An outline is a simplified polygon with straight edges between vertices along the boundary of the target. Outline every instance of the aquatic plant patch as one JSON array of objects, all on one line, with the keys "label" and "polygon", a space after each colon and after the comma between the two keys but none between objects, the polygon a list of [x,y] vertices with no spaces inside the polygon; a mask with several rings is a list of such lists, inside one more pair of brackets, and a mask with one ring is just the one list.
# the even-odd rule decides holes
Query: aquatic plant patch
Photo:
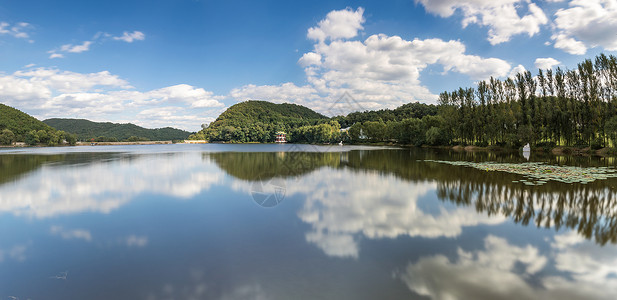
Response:
[{"label": "aquatic plant patch", "polygon": [[522,175],[527,179],[515,180],[511,182],[516,183],[521,183],[527,185],[541,185],[551,181],[566,183],[575,183],[586,184],[598,180],[617,177],[617,169],[605,167],[584,167],[548,165],[541,162],[513,163],[478,162],[456,161],[424,160],[431,162],[470,167],[486,171],[498,171]]}]

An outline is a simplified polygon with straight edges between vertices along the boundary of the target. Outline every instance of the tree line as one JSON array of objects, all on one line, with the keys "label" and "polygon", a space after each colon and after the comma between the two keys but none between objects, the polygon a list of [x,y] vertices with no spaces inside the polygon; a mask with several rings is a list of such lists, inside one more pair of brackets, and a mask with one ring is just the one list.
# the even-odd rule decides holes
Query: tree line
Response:
[{"label": "tree line", "polygon": [[478,83],[476,88],[460,88],[454,91],[441,93],[439,97],[439,114],[443,116],[445,121],[442,128],[446,135],[451,136],[452,143],[487,145],[507,145],[517,147],[523,144],[540,145],[590,146],[598,148],[617,144],[617,58],[612,55],[599,54],[594,60],[587,59],[577,65],[576,69],[539,69],[535,77],[528,71],[504,80],[492,78]]}]

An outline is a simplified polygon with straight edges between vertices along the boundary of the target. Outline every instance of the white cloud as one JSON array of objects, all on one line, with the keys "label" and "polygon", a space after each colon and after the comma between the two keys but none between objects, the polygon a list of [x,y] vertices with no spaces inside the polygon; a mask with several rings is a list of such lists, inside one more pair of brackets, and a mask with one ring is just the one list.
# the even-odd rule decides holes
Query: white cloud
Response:
[{"label": "white cloud", "polygon": [[28,30],[32,26],[28,23],[24,22],[20,22],[14,25],[12,25],[6,22],[0,22],[0,35],[8,35],[12,36],[16,38],[22,38],[26,39],[30,37],[26,30]]},{"label": "white cloud", "polygon": [[[196,131],[196,124],[200,124],[213,122],[216,118],[209,116],[199,115],[192,111],[182,107],[172,106],[166,106],[162,107],[156,107],[145,109],[139,112],[136,117],[137,121],[132,121],[137,125],[153,128],[170,127],[182,129],[189,131]],[[210,115],[217,115],[221,113],[221,110],[217,110]]]},{"label": "white cloud", "polygon": [[33,70],[21,71],[15,72],[12,77],[23,78],[33,83],[39,83],[51,89],[64,93],[92,91],[95,88],[102,87],[106,87],[128,89],[132,88],[126,80],[120,78],[116,75],[112,75],[109,71],[104,71],[93,73],[80,73],[48,68],[38,68]]},{"label": "white cloud", "polygon": [[558,10],[555,14],[554,22],[557,33],[552,37],[555,42],[555,47],[563,50],[569,53],[582,55],[586,52],[586,48],[601,47],[607,50],[612,51],[617,50],[617,36],[615,33],[617,30],[617,3],[613,0],[573,0],[569,2],[568,8]]},{"label": "white cloud", "polygon": [[555,34],[550,37],[554,42],[554,47],[562,50],[570,54],[577,55],[582,55],[586,53],[588,47],[584,43],[566,35],[562,33],[560,34]]},{"label": "white cloud", "polygon": [[117,37],[113,37],[114,40],[119,40],[131,43],[136,40],[144,40],[145,38],[145,34],[142,32],[138,31],[134,31],[131,33],[125,31],[122,36]]},{"label": "white cloud", "polygon": [[181,84],[159,89],[148,92],[148,96],[154,98],[161,99],[165,101],[186,103],[187,104],[194,108],[205,108],[220,107],[225,106],[218,100],[222,100],[225,97],[218,96],[214,96],[213,92],[206,91],[202,88],[198,88],[185,84]]},{"label": "white cloud", "polygon": [[107,71],[92,73],[79,73],[46,68],[37,68],[28,70],[21,70],[9,75],[0,75],[0,96],[3,103],[22,109],[28,108],[29,112],[40,118],[63,117],[84,118],[96,121],[116,121],[123,120],[147,127],[161,127],[174,126],[191,131],[197,130],[202,123],[213,120],[213,115],[225,106],[220,102],[224,97],[214,95],[212,92],[185,84],[180,84],[144,92],[137,91],[125,80]]},{"label": "white cloud", "polygon": [[[308,84],[303,86],[298,86],[292,83],[259,86],[248,85],[232,90],[230,95],[237,100],[258,99],[279,102],[291,102],[307,106],[327,115],[332,115],[332,106],[343,94],[348,93],[362,109],[372,109],[393,108],[412,101],[435,103],[438,97],[420,82],[420,73],[429,66],[437,64],[443,66],[443,72],[456,72],[468,75],[471,79],[483,79],[506,76],[512,67],[508,62],[495,58],[488,58],[467,54],[465,45],[459,41],[444,41],[440,39],[416,39],[409,41],[397,36],[390,36],[383,34],[371,35],[363,41],[349,39],[356,37],[364,22],[363,9],[359,8],[355,11],[348,9],[330,12],[317,26],[309,29],[307,36],[317,41],[312,51],[303,54],[297,63],[305,68]],[[358,107],[350,106],[341,113],[349,113]]]},{"label": "white cloud", "polygon": [[89,51],[89,48],[92,43],[92,41],[84,41],[83,43],[79,45],[67,44],[60,47],[60,51],[64,52],[73,53],[79,53],[87,51]]},{"label": "white cloud", "polygon": [[519,65],[513,68],[508,75],[509,78],[516,78],[516,76],[517,74],[526,72],[526,68],[522,65],[519,64]]},{"label": "white cloud", "polygon": [[327,39],[336,40],[334,39],[345,38],[347,39],[355,37],[358,33],[358,31],[363,29],[362,23],[365,21],[363,15],[364,9],[360,7],[354,11],[350,8],[344,9],[345,10],[332,11],[327,14],[326,18],[320,21],[317,27],[311,27],[308,31],[307,36],[308,38],[322,42]]},{"label": "white cloud", "polygon": [[49,52],[50,54],[49,58],[51,59],[58,58],[64,58],[64,55],[62,54],[56,53],[52,51],[53,52]]},{"label": "white cloud", "polygon": [[[444,18],[451,17],[457,10],[461,12],[463,16],[462,25],[464,28],[470,24],[476,24],[488,27],[488,41],[493,45],[509,41],[512,36],[520,34],[526,34],[531,37],[540,31],[540,26],[548,23],[548,19],[542,10],[536,4],[526,0],[436,0],[415,0],[415,2],[423,5],[428,12],[438,15]],[[521,17],[518,12],[524,8],[525,6],[527,14]]]},{"label": "white cloud", "polygon": [[230,91],[230,96],[239,101],[254,100],[266,100],[277,103],[287,102],[302,103],[309,103],[305,100],[315,100],[319,98],[319,96],[314,88],[308,85],[304,86],[296,86],[295,84],[287,82],[277,86],[271,85],[258,86],[250,84],[239,88],[235,88]]},{"label": "white cloud", "polygon": [[83,229],[65,229],[61,226],[54,225],[56,226],[50,226],[50,233],[53,235],[58,235],[64,239],[81,239],[85,241],[91,241],[92,237],[91,233],[87,230]]},{"label": "white cloud", "polygon": [[299,60],[299,64],[303,67],[307,67],[313,65],[317,65],[318,67],[321,63],[321,55],[313,52],[309,52],[304,54],[303,55]]},{"label": "white cloud", "polygon": [[97,32],[92,39],[76,45],[74,44],[67,44],[63,45],[59,48],[48,51],[50,54],[49,59],[58,58],[65,58],[64,54],[69,53],[80,53],[85,52],[90,50],[90,46],[95,42],[103,42],[111,38],[114,40],[125,41],[123,42],[131,43],[137,40],[144,40],[146,35],[142,32],[138,31],[129,32],[125,31],[122,36],[117,36],[115,37],[108,33],[102,32]]},{"label": "white cloud", "polygon": [[550,69],[554,66],[559,65],[561,62],[553,58],[547,57],[549,58],[537,58],[535,61],[535,62],[534,66],[539,69]]}]

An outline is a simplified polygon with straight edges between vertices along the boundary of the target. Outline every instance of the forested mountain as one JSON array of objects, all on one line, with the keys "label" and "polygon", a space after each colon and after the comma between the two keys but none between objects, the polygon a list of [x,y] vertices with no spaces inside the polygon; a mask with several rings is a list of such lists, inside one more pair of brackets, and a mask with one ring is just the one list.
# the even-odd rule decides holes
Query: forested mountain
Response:
[{"label": "forested mountain", "polygon": [[86,141],[93,139],[96,141],[123,141],[128,140],[132,141],[143,140],[182,140],[187,138],[191,134],[186,131],[169,127],[156,129],[147,129],[130,123],[126,124],[121,124],[106,122],[95,122],[83,119],[68,119],[55,118],[42,121],[48,125],[57,129],[72,133],[77,135],[78,139]]},{"label": "forested mountain", "polygon": [[[284,131],[289,133],[298,128],[317,125],[326,123],[330,120],[325,116],[315,112],[310,109],[300,105],[284,103],[282,104],[277,104],[265,101],[259,101],[249,100],[231,106],[206,128],[191,136],[192,139],[204,139],[210,141],[255,142],[273,142],[276,131]],[[330,128],[331,133],[336,130]]]},{"label": "forested mountain", "polygon": [[37,119],[19,110],[3,104],[0,104],[0,130],[8,129],[12,131],[16,135],[23,135],[32,130],[56,131],[54,129]]},{"label": "forested mountain", "polygon": [[14,108],[0,104],[0,145],[9,145],[15,142],[25,142],[31,145],[41,144],[56,145],[60,143],[64,140],[70,144],[75,144],[75,137],[62,131],[58,131],[35,118]]}]

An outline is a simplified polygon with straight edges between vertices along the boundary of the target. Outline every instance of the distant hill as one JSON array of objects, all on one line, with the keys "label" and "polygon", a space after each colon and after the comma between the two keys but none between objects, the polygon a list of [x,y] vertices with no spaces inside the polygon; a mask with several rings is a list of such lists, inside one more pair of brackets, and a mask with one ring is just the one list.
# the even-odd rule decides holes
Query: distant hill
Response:
[{"label": "distant hill", "polygon": [[94,139],[100,141],[119,141],[135,139],[142,140],[180,140],[188,138],[190,132],[178,129],[168,127],[155,129],[148,129],[130,123],[126,124],[122,124],[107,122],[95,122],[83,119],[73,119],[53,118],[42,121],[46,124],[54,128],[76,134],[79,140],[87,140]]},{"label": "distant hill", "polygon": [[33,130],[40,131],[38,130],[49,131],[55,131],[55,130],[43,122],[19,110],[9,106],[0,103],[0,131],[7,129],[11,131],[18,136],[22,136],[29,132]]},{"label": "distant hill", "polygon": [[265,101],[248,100],[231,106],[206,128],[190,137],[194,139],[205,139],[211,141],[255,142],[272,142],[274,138],[274,133],[280,130],[285,131],[304,126],[314,125],[327,122],[329,118],[310,109],[300,105],[285,103],[281,104],[277,104]]}]

